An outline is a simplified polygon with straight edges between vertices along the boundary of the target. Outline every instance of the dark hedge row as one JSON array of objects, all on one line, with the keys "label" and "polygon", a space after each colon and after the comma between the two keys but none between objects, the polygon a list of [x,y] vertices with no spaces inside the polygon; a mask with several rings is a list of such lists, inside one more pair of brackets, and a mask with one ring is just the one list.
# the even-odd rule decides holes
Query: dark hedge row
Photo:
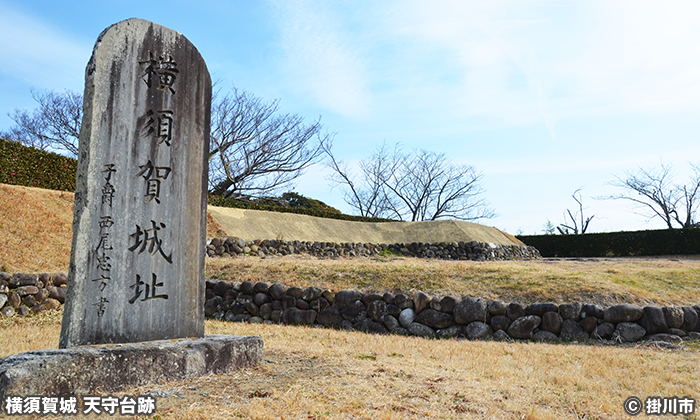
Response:
[{"label": "dark hedge row", "polygon": [[248,209],[301,214],[318,217],[352,221],[369,222],[393,222],[397,220],[355,216],[344,214],[338,212],[315,208],[301,207],[288,207],[271,204],[261,204],[231,199],[216,195],[209,194],[209,204],[215,206]]},{"label": "dark hedge row", "polygon": [[25,146],[19,143],[0,138],[0,183],[33,187],[55,190],[74,191],[77,166],[76,159],[34,148]]},{"label": "dark hedge row", "polygon": [[517,236],[521,241],[538,249],[543,257],[611,257],[634,256],[700,254],[700,229],[667,229],[665,230],[652,230],[625,232],[600,233],[577,235],[553,235]]}]

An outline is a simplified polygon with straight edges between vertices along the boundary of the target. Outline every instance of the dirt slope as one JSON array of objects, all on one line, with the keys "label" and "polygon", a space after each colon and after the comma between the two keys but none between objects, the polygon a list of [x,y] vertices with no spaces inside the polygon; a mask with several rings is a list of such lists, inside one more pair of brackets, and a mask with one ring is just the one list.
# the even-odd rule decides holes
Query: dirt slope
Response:
[{"label": "dirt slope", "polygon": [[[494,228],[471,223],[450,221],[403,223],[367,223],[343,221],[293,214],[215,207],[209,206],[208,211],[207,236],[236,236],[248,239],[275,239],[335,242],[405,243],[416,242],[465,241],[471,240],[507,244],[520,243],[516,239]],[[69,263],[71,247],[74,193],[0,184],[0,271],[15,272],[50,272],[67,271]]]},{"label": "dirt slope", "polygon": [[217,220],[227,234],[248,239],[276,239],[308,241],[341,242],[397,243],[459,241],[475,241],[513,245],[523,245],[519,240],[495,228],[467,222],[448,220],[441,221],[366,223],[314,217],[305,215],[218,207],[209,206],[209,214]]}]

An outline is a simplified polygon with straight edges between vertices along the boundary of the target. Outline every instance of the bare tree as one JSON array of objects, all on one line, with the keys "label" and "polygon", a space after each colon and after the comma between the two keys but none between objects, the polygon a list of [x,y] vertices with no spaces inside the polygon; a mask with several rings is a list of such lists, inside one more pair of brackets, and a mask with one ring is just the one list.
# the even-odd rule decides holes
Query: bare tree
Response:
[{"label": "bare tree", "polygon": [[357,182],[347,163],[337,160],[330,149],[324,147],[324,151],[328,157],[326,164],[333,172],[328,178],[334,187],[339,186],[343,187],[343,199],[346,203],[363,217],[387,218],[392,217],[392,210],[397,206],[390,202],[391,198],[387,193],[383,182],[387,175],[389,158],[385,143],[376,150],[370,158],[361,160],[359,164],[361,179]]},{"label": "bare tree", "polygon": [[[297,115],[278,113],[279,100],[267,102],[244,91],[239,91],[234,87],[231,93],[212,101],[209,181],[212,192],[229,196],[242,193],[262,195],[288,186],[311,165],[318,162],[323,153],[322,147],[331,148],[333,136],[324,132],[320,120],[308,125],[304,124],[304,119]],[[67,90],[63,93],[48,91],[44,94],[31,93],[39,106],[34,111],[16,110],[10,117],[17,123],[9,132],[0,134],[9,140],[16,141],[42,149],[55,149],[76,157],[82,117],[82,95]]]},{"label": "bare tree", "polygon": [[318,162],[325,148],[330,149],[332,142],[332,135],[324,132],[320,119],[308,125],[304,124],[304,118],[295,114],[278,114],[279,100],[267,102],[244,91],[240,91],[234,87],[231,93],[212,101],[210,148],[210,188],[213,193],[228,196],[243,194],[263,195],[288,186],[311,165]]},{"label": "bare tree", "polygon": [[17,124],[9,130],[11,131],[1,134],[9,140],[15,141],[44,150],[51,149],[60,152],[65,152],[71,156],[76,157],[78,153],[78,141],[82,117],[83,98],[81,94],[67,90],[63,93],[57,93],[50,91],[40,95],[32,90],[32,97],[40,106],[32,112],[16,109],[9,116]]},{"label": "bare tree", "polygon": [[[572,195],[572,197],[577,203],[580,209],[574,214],[567,208],[564,219],[566,220],[567,213],[571,222],[570,224],[561,224],[556,227],[560,234],[585,234],[590,222],[594,217],[594,215],[584,219],[584,209],[582,203],[581,191],[583,187],[576,190]],[[577,217],[580,217],[580,233],[579,230],[579,225],[577,221]]]},{"label": "bare tree", "polygon": [[635,173],[627,172],[624,179],[616,176],[616,181],[609,182],[611,185],[625,189],[625,193],[602,197],[604,199],[623,199],[633,202],[638,208],[642,209],[642,214],[650,218],[659,217],[664,221],[669,229],[674,229],[674,223],[683,228],[698,227],[695,217],[698,194],[700,190],[700,166],[691,164],[694,173],[686,184],[680,185],[672,183],[674,176],[671,164],[666,164],[662,162],[659,168],[644,169],[640,167]]},{"label": "bare tree", "polygon": [[345,165],[336,161],[332,154],[328,153],[330,161],[329,167],[335,172],[330,179],[334,184],[346,187],[344,201],[363,215],[372,215],[413,221],[432,220],[443,218],[450,218],[464,220],[476,220],[496,216],[481,196],[484,191],[480,185],[483,174],[477,172],[473,166],[452,164],[444,154],[422,150],[415,151],[410,154],[401,152],[397,146],[391,154],[383,144],[370,158],[359,161],[362,177],[359,182],[355,181]]}]

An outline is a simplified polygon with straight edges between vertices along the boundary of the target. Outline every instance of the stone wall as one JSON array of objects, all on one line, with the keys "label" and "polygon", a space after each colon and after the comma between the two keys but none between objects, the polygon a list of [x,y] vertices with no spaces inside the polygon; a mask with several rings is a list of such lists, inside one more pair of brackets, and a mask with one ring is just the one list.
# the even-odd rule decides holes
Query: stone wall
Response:
[{"label": "stone wall", "polygon": [[11,274],[0,271],[0,314],[7,316],[17,314],[25,316],[32,312],[37,313],[49,309],[57,309],[65,302],[67,274],[63,273],[24,274],[20,273]]},{"label": "stone wall", "polygon": [[206,252],[209,257],[226,257],[247,255],[268,256],[283,256],[291,254],[306,254],[314,256],[327,258],[346,257],[366,257],[375,256],[388,251],[394,254],[411,257],[448,259],[449,260],[475,260],[480,261],[487,260],[524,259],[540,258],[540,254],[534,247],[476,242],[456,242],[393,244],[346,243],[270,240],[257,240],[253,241],[235,237],[207,239]]},{"label": "stone wall", "polygon": [[596,304],[573,303],[536,303],[525,306],[516,302],[508,303],[471,297],[457,298],[452,296],[432,297],[420,292],[414,294],[364,293],[354,290],[344,290],[337,293],[312,286],[305,289],[287,286],[281,283],[251,282],[234,283],[207,280],[205,314],[209,318],[238,322],[300,324],[330,327],[374,333],[408,335],[436,338],[462,337],[472,339],[559,341],[609,340],[619,342],[636,342],[642,340],[680,342],[685,339],[700,339],[700,305],[693,306],[642,307],[631,304],[624,304],[604,308]]}]

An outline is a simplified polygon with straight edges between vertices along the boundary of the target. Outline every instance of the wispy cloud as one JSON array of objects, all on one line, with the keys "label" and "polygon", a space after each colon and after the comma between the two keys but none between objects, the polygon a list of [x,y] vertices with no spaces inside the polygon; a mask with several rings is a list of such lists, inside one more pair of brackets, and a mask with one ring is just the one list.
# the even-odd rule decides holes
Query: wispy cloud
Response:
[{"label": "wispy cloud", "polygon": [[308,94],[323,107],[341,115],[353,117],[362,117],[369,112],[369,105],[362,54],[349,39],[350,35],[346,27],[347,22],[325,2],[308,0],[296,2],[273,1],[275,15],[280,31],[281,47],[284,53],[283,65],[286,73],[290,74],[289,80],[295,80],[294,89],[303,94]]},{"label": "wispy cloud", "polygon": [[406,87],[403,92],[391,92],[397,103],[422,103],[426,109],[440,108],[455,116],[492,120],[499,124],[544,124],[554,138],[556,122],[564,118],[615,115],[634,113],[666,113],[700,109],[700,55],[696,54],[700,30],[697,21],[700,3],[689,1],[666,2],[662,8],[655,2],[612,0],[577,3],[503,1],[485,2],[457,1],[425,2],[417,0],[412,2],[396,2],[385,8],[384,33],[400,52],[387,58],[391,63],[382,65],[397,69]]},{"label": "wispy cloud", "polygon": [[82,85],[82,77],[76,79],[76,75],[82,75],[91,51],[91,45],[77,40],[46,23],[12,9],[0,3],[0,57],[3,63],[0,67],[0,72],[4,73],[8,79],[14,79],[41,89],[55,89],[61,86],[77,89]]}]

